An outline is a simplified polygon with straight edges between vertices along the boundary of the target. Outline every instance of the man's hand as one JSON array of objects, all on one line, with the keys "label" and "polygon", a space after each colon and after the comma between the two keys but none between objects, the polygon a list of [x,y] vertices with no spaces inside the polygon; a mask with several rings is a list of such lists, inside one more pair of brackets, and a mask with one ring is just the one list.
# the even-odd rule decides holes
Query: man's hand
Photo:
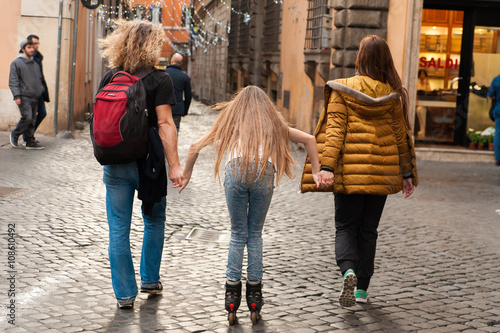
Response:
[{"label": "man's hand", "polygon": [[17,105],[21,105],[21,100],[22,99],[18,98],[16,100],[15,98],[15,102]]},{"label": "man's hand", "polygon": [[183,182],[183,169],[179,164],[178,166],[170,167],[169,168],[168,175],[170,180],[172,181],[173,185],[174,188],[179,187],[181,187]]}]

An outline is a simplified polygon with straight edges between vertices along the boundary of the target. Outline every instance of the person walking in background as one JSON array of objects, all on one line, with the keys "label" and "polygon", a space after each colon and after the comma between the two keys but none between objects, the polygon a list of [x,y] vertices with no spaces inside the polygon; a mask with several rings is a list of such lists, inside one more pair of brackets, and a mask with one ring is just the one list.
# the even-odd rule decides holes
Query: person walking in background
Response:
[{"label": "person walking in background", "polygon": [[20,44],[20,55],[10,64],[9,82],[9,86],[13,95],[15,103],[18,105],[21,115],[21,117],[15,129],[11,132],[10,141],[13,147],[17,148],[19,136],[23,135],[26,139],[26,149],[45,149],[37,143],[34,137],[35,122],[38,106],[38,102],[43,92],[43,87],[42,78],[39,66],[34,62],[33,57],[35,53],[33,43],[27,40],[23,40]]},{"label": "person walking in background", "polygon": [[[177,150],[177,136],[172,116],[171,105],[175,104],[174,89],[169,75],[162,70],[154,70],[154,66],[158,63],[161,51],[166,39],[162,26],[145,21],[127,21],[119,20],[115,22],[117,27],[113,32],[100,42],[103,57],[112,69],[105,74],[101,82],[99,90],[107,84],[118,70],[134,74],[148,70],[152,71],[141,80],[147,94],[146,95],[150,132],[155,133],[154,142],[159,142],[159,151],[150,149],[144,159],[126,164],[103,165],[103,178],[106,188],[106,207],[109,230],[109,254],[112,283],[119,308],[132,308],[138,292],[129,239],[135,191],[160,193],[158,201],[151,207],[143,201],[142,210],[144,222],[144,233],[140,267],[141,285],[141,292],[156,294],[162,293],[163,288],[159,273],[164,241],[164,232],[166,216],[166,189],[165,152],[169,167],[168,175],[175,187],[181,186],[183,169],[180,165]],[[152,155],[163,164],[156,169],[161,170],[154,184],[144,182],[143,167],[146,157]],[[152,142],[151,135],[148,140]]]},{"label": "person walking in background", "polygon": [[497,166],[500,166],[500,101],[498,97],[500,94],[500,74],[492,80],[487,96],[492,99],[495,104],[493,111],[493,115],[495,124],[494,145],[494,151],[496,163]]},{"label": "person walking in background", "polygon": [[[43,61],[43,55],[38,51],[40,43],[39,36],[31,34],[27,38],[28,41],[32,43],[34,48],[35,52],[33,56],[33,61],[38,64],[42,78],[43,92],[38,102],[38,106],[37,113],[34,126],[34,133],[47,114],[45,104],[45,102],[50,102],[48,90],[46,82],[44,77],[42,61]],[[26,145],[27,139],[23,133],[23,139],[24,143],[22,144]],[[39,141],[35,139],[36,142],[39,143]]]},{"label": "person walking in background", "polygon": [[[365,303],[369,300],[367,292],[373,272],[377,237],[377,229],[388,194],[397,193],[402,190],[405,198],[409,197],[418,183],[415,153],[408,118],[408,95],[394,66],[390,50],[385,40],[373,35],[366,37],[362,40],[355,65],[358,76],[326,82],[325,93],[327,104],[320,118],[315,134],[321,154],[321,170],[318,176],[320,191],[334,191],[336,232],[335,241],[336,260],[343,276],[343,281],[339,299],[340,306],[351,307],[357,302]],[[305,167],[301,191],[314,191],[315,187],[304,175],[309,171]]]},{"label": "person walking in background", "polygon": [[188,75],[182,71],[183,57],[180,53],[175,53],[171,59],[171,63],[165,70],[170,76],[174,85],[176,104],[172,107],[172,111],[173,117],[177,131],[178,132],[180,127],[181,117],[187,115],[190,105],[192,97],[190,79]]},{"label": "person walking in background", "polygon": [[192,144],[189,151],[184,172],[184,179],[179,193],[186,187],[191,177],[193,168],[200,150],[210,144],[214,144],[216,161],[214,175],[217,179],[219,172],[219,168],[225,152],[229,155],[226,163],[224,184],[226,200],[231,222],[231,234],[226,275],[225,307],[228,312],[229,323],[234,325],[236,311],[240,305],[242,284],[241,280],[244,249],[247,246],[248,260],[246,291],[247,304],[252,314],[252,322],[257,322],[262,305],[262,284],[263,270],[262,229],[273,193],[275,173],[277,185],[284,174],[293,178],[291,165],[295,163],[290,153],[288,141],[303,143],[312,160],[312,172],[315,178],[319,170],[319,160],[315,141],[313,136],[289,127],[273,103],[263,90],[255,86],[247,86],[230,101],[216,105],[215,109],[220,110],[220,114],[211,129],[203,136]]}]

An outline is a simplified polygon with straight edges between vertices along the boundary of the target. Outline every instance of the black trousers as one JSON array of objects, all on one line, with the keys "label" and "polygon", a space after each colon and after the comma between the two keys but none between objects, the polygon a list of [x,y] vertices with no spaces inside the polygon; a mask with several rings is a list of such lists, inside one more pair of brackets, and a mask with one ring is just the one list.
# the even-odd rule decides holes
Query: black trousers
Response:
[{"label": "black trousers", "polygon": [[335,246],[336,261],[343,275],[349,269],[353,269],[357,276],[358,280],[357,288],[367,290],[372,276],[374,272],[374,263],[376,248],[376,243],[378,234],[377,230],[386,200],[387,195],[349,194],[335,193],[335,225],[336,229]]}]

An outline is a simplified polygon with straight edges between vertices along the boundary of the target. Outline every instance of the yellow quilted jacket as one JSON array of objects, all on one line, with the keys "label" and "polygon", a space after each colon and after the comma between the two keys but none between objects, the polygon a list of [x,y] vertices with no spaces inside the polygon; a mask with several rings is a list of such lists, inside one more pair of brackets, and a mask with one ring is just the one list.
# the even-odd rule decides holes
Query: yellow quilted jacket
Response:
[{"label": "yellow quilted jacket", "polygon": [[399,94],[395,93],[389,84],[374,80],[366,76],[357,76],[346,79],[341,79],[327,82],[324,92],[325,98],[325,105],[314,134],[316,138],[321,165],[334,169],[334,185],[326,189],[319,189],[314,185],[309,157],[306,161],[301,181],[301,192],[316,191],[325,191],[352,194],[369,194],[384,195],[396,193],[402,190],[403,175],[412,177],[413,185],[418,186],[418,177],[416,165],[416,157],[411,133],[405,122]]}]

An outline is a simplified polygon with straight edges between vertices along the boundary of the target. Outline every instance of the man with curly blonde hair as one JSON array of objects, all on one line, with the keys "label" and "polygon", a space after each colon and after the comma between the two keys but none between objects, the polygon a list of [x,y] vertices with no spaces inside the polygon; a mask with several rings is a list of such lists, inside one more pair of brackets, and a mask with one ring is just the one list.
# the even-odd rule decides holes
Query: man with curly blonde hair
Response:
[{"label": "man with curly blonde hair", "polygon": [[[147,156],[155,155],[163,164],[158,181],[150,182],[145,175],[146,156],[142,159],[127,164],[105,165],[103,180],[106,186],[106,208],[109,227],[109,253],[112,283],[119,308],[132,308],[138,291],[129,241],[133,202],[135,191],[139,192],[139,198],[143,200],[142,211],[144,222],[144,233],[140,267],[141,283],[141,292],[160,294],[163,288],[160,281],[159,272],[164,240],[164,231],[166,216],[166,173],[164,165],[164,152],[169,166],[168,175],[174,187],[181,186],[183,169],[180,165],[177,150],[177,135],[171,108],[175,103],[174,89],[170,76],[163,71],[153,69],[159,60],[160,53],[166,38],[161,25],[155,24],[145,21],[124,21],[120,20],[115,22],[116,28],[112,34],[99,41],[102,51],[102,57],[106,60],[111,70],[104,75],[99,89],[105,86],[116,71],[124,71],[134,75],[147,69],[152,72],[141,79],[145,88],[149,120],[149,140],[158,142],[159,151],[150,147]],[[143,198],[153,193],[158,198],[151,208]]]}]

